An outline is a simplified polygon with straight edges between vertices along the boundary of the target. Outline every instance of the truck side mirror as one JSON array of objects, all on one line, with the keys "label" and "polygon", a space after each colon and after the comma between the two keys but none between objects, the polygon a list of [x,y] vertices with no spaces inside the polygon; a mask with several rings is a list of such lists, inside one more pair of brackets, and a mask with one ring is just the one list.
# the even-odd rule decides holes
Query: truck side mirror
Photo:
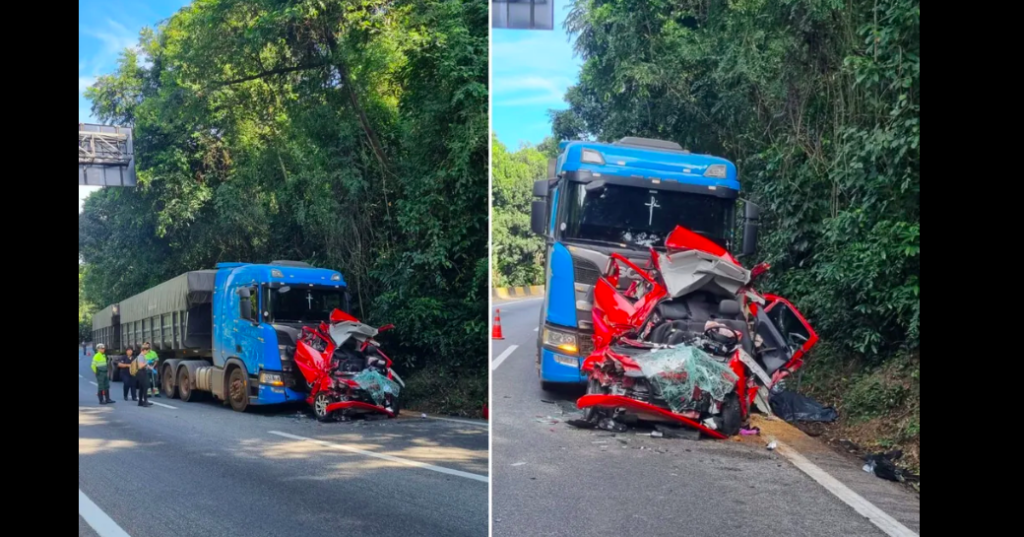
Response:
[{"label": "truck side mirror", "polygon": [[534,200],[531,204],[531,229],[533,233],[542,236],[546,234],[546,223],[547,217],[546,210],[547,208],[545,200]]},{"label": "truck side mirror", "polygon": [[534,182],[533,187],[533,196],[537,198],[546,198],[548,194],[548,180],[539,180]]},{"label": "truck side mirror", "polygon": [[753,256],[757,251],[759,219],[760,208],[752,202],[748,201],[744,205],[743,245],[742,250],[742,256]]}]

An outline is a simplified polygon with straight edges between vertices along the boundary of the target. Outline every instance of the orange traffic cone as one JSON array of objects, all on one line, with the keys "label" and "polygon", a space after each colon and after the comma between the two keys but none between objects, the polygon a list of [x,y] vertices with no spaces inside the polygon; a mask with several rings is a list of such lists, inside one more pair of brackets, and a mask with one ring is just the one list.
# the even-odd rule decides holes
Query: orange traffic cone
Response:
[{"label": "orange traffic cone", "polygon": [[503,340],[504,338],[502,332],[500,321],[500,309],[496,309],[496,311],[493,325],[492,326],[492,339],[497,340]]}]

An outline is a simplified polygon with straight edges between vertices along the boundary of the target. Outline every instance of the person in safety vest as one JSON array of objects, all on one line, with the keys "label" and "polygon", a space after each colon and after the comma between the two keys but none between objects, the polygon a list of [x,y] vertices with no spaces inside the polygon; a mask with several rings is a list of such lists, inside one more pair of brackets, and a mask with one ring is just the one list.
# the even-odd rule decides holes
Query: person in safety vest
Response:
[{"label": "person in safety vest", "polygon": [[98,392],[99,404],[112,404],[116,402],[111,400],[109,395],[110,379],[108,373],[109,364],[105,352],[105,345],[101,343],[95,346],[96,351],[92,358],[91,369],[95,375]]},{"label": "person in safety vest", "polygon": [[158,363],[158,356],[156,352],[151,349],[151,344],[148,342],[144,342],[142,349],[142,353],[145,357],[150,367],[148,368],[149,378],[149,395],[155,397],[159,397],[158,372],[157,373]]}]

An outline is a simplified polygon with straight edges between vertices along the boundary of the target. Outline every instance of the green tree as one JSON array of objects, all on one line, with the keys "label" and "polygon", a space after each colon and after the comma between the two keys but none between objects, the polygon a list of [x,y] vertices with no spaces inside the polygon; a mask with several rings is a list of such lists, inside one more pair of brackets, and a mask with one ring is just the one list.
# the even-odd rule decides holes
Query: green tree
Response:
[{"label": "green tree", "polygon": [[532,198],[532,186],[534,181],[546,178],[548,158],[536,148],[525,145],[513,153],[509,153],[495,135],[492,139],[492,159],[491,163],[493,216],[492,235],[493,270],[491,283],[496,287],[544,284],[543,260],[544,248],[543,239],[533,234],[530,228],[530,205]]}]

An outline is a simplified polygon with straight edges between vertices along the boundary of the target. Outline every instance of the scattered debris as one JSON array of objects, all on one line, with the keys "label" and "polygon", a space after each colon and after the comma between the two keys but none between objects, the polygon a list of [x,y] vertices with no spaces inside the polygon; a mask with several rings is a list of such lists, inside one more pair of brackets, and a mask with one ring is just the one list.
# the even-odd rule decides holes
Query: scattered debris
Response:
[{"label": "scattered debris", "polygon": [[428,417],[426,413],[422,413],[421,415],[421,419],[422,418],[426,419]]},{"label": "scattered debris", "polygon": [[659,424],[655,425],[655,429],[662,434],[666,438],[675,439],[700,440],[700,430],[678,427],[671,427]]},{"label": "scattered debris", "polygon": [[526,464],[526,462],[517,462],[510,465],[514,467],[518,466],[521,466]]},{"label": "scattered debris", "polygon": [[862,467],[865,472],[872,473],[883,479],[896,482],[917,481],[918,477],[906,470],[897,466],[894,462],[902,457],[903,452],[899,450],[894,450],[889,452],[872,454],[865,457],[865,465]]},{"label": "scattered debris", "polygon": [[611,418],[602,418],[598,423],[598,427],[602,429],[614,432],[626,432],[629,428],[624,424]]},{"label": "scattered debris", "polygon": [[790,391],[783,391],[776,393],[771,393],[769,397],[769,403],[774,413],[788,422],[833,422],[838,418],[838,414],[834,407],[825,407],[813,399],[798,393]]},{"label": "scattered debris", "polygon": [[567,420],[566,423],[571,426],[582,429],[592,429],[596,427],[595,423],[582,419],[573,419],[571,420]]},{"label": "scattered debris", "polygon": [[555,404],[555,401],[543,399],[541,399],[541,402],[549,404]]},{"label": "scattered debris", "polygon": [[650,432],[650,436],[653,437],[659,438],[660,437],[664,437],[664,433],[660,431],[656,430]]},{"label": "scattered debris", "polygon": [[760,435],[760,430],[757,426],[750,429],[742,428],[741,427],[740,434],[746,436],[755,436]]},{"label": "scattered debris", "polygon": [[533,419],[538,423],[548,425],[552,425],[560,423],[562,421],[559,419],[551,416],[541,417],[539,416]]},{"label": "scattered debris", "polygon": [[766,448],[770,451],[774,451],[777,447],[777,441],[773,439],[767,444]]},{"label": "scattered debris", "polygon": [[860,451],[860,447],[849,439],[840,439],[838,442],[839,445],[844,448],[847,452],[852,453],[856,453]]}]

